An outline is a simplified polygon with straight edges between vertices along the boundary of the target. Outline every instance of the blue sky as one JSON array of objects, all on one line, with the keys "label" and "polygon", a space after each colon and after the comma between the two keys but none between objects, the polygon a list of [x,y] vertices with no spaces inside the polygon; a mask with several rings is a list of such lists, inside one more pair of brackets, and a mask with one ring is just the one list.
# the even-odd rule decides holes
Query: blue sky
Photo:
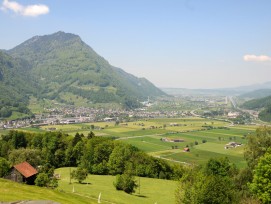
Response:
[{"label": "blue sky", "polygon": [[271,81],[271,0],[133,0],[49,0],[1,0],[0,20],[1,26],[0,49],[9,49],[36,35],[45,35],[60,31],[68,32],[80,35],[82,39],[111,64],[139,77],[145,77],[159,87],[200,88],[218,88],[239,86]]}]

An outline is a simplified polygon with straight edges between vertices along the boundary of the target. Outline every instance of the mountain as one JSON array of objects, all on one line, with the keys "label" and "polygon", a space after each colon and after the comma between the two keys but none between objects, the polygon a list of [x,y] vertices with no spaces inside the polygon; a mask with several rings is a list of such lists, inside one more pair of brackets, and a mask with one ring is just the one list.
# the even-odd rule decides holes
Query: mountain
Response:
[{"label": "mountain", "polygon": [[242,105],[243,108],[250,109],[257,109],[262,111],[259,114],[259,118],[264,121],[271,122],[271,96],[267,96],[267,97],[256,99],[251,100],[246,102]]},{"label": "mountain", "polygon": [[[180,95],[184,96],[189,95],[199,95],[220,96],[226,96],[231,95],[243,97],[243,94],[245,99],[247,97],[258,98],[270,95],[268,92],[268,89],[270,92],[271,88],[271,81],[260,84],[256,84],[245,86],[236,87],[230,88],[207,89],[197,89],[177,88],[161,88],[164,92],[170,95],[176,95],[176,96]],[[252,92],[254,93],[249,93]]]},{"label": "mountain", "polygon": [[28,114],[31,112],[27,109],[28,99],[29,94],[35,94],[36,88],[35,81],[29,79],[29,73],[31,69],[31,65],[25,61],[19,59],[15,59],[0,50],[0,110],[0,117],[7,117],[11,116],[12,112],[18,112],[22,114]]},{"label": "mountain", "polygon": [[271,105],[271,96],[267,96],[267,97],[256,99],[251,100],[246,102],[242,104],[242,107],[248,109],[259,109],[264,108]]},{"label": "mountain", "polygon": [[238,95],[243,92],[233,89],[212,89],[196,89],[178,88],[161,88],[161,90],[170,95],[181,96],[223,96],[234,95]]},{"label": "mountain", "polygon": [[263,98],[269,96],[271,96],[271,89],[261,89],[253,91],[240,95],[239,97],[243,98],[256,99]]},{"label": "mountain", "polygon": [[154,97],[161,96],[166,94],[156,87],[145,78],[139,78],[127,73],[121,69],[112,66],[102,57],[97,54],[92,48],[82,41],[80,37],[74,34],[58,32],[50,35],[40,36],[36,36],[24,42],[11,50],[6,52],[16,59],[22,59],[29,62],[32,66],[30,73],[33,79],[38,80],[41,88],[37,96],[39,98],[44,98],[53,99],[64,103],[73,104],[78,99],[83,99],[90,103],[120,103],[129,108],[137,106],[138,104],[137,100],[145,99],[149,96]]},{"label": "mountain", "polygon": [[243,86],[237,87],[234,89],[240,90],[246,92],[247,92],[263,89],[271,89],[271,81],[269,81],[267,82],[261,83],[249,85],[247,86]]}]

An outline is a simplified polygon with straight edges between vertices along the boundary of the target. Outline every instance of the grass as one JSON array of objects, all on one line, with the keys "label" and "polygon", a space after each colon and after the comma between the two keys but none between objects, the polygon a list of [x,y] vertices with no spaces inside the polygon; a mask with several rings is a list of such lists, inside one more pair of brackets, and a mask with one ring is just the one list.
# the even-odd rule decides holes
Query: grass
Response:
[{"label": "grass", "polygon": [[66,192],[44,188],[22,184],[3,179],[0,179],[0,201],[3,202],[8,202],[24,200],[48,200],[57,202],[65,204],[84,203],[88,203],[92,204],[97,203],[97,200],[91,199],[68,192]]},{"label": "grass", "polygon": [[[58,189],[60,189],[66,192],[72,192],[74,187],[75,192],[83,196],[87,196],[92,198],[96,200],[101,192],[101,199],[102,203],[108,202],[115,203],[128,203],[139,204],[143,203],[147,204],[160,203],[175,203],[175,199],[174,194],[178,182],[174,181],[147,178],[140,178],[136,177],[137,183],[140,184],[140,193],[138,188],[134,194],[128,194],[122,191],[117,191],[113,185],[113,183],[115,180],[115,176],[102,175],[89,175],[87,179],[84,184],[80,184],[72,179],[72,184],[69,184],[69,168],[59,168],[61,169],[56,169],[55,173],[59,173],[61,175],[61,179],[59,181],[59,185]],[[70,169],[73,170],[73,168]]]}]

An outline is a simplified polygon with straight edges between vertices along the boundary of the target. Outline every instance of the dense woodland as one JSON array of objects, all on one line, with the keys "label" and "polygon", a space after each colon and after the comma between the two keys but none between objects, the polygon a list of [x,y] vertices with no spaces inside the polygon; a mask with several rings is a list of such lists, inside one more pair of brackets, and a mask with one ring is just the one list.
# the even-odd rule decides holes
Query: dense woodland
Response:
[{"label": "dense woodland", "polygon": [[[180,181],[176,192],[176,203],[183,203],[270,203],[271,201],[271,195],[270,191],[271,179],[270,175],[271,163],[271,128],[264,127],[257,129],[256,133],[247,137],[248,143],[246,147],[244,156],[248,165],[246,169],[237,169],[235,165],[226,158],[212,158],[204,165],[189,165],[171,164],[163,160],[149,156],[135,147],[106,137],[97,137],[91,132],[85,136],[77,133],[74,137],[58,132],[50,132],[37,134],[15,131],[11,131],[0,139],[0,160],[1,166],[0,173],[1,178],[8,173],[10,166],[27,160],[32,165],[39,168],[41,173],[36,184],[40,185],[44,179],[41,176],[48,179],[46,186],[56,187],[57,185],[54,180],[49,179],[53,172],[54,168],[69,166],[79,167],[77,171],[82,171],[83,175],[87,173],[105,175],[105,174],[118,175],[115,185],[118,190],[122,188],[120,184],[125,181],[134,182],[134,180],[127,180],[129,175],[165,179],[172,179]],[[133,189],[127,188],[125,192],[132,193]],[[84,180],[77,177],[72,175],[80,181]]]}]

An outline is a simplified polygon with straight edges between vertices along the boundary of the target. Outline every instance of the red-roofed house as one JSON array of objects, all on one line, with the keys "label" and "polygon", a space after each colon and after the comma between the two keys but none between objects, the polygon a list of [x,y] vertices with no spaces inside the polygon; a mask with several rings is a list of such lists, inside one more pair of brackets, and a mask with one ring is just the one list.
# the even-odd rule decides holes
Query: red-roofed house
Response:
[{"label": "red-roofed house", "polygon": [[34,184],[34,181],[38,172],[37,171],[36,169],[27,162],[23,162],[23,163],[18,164],[14,166],[13,167],[11,171],[10,178],[12,180],[16,182],[23,182],[29,184]]}]

